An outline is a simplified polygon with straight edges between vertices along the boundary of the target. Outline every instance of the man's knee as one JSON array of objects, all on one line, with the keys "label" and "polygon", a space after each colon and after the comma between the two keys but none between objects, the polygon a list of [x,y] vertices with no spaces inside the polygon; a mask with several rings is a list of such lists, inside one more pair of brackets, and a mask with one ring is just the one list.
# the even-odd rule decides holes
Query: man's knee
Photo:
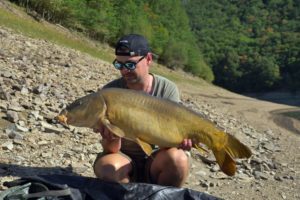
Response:
[{"label": "man's knee", "polygon": [[99,178],[103,180],[117,182],[116,170],[116,166],[115,166],[112,164],[107,164],[105,165],[101,164],[101,159],[99,159],[95,165],[94,168],[95,175]]},{"label": "man's knee", "polygon": [[152,171],[159,171],[170,170],[170,172],[178,173],[178,171],[180,172],[187,173],[189,168],[189,159],[188,157],[183,150],[175,148],[171,148],[166,150],[161,150],[155,157],[151,167],[152,169]]},{"label": "man's knee", "polygon": [[181,166],[183,167],[188,165],[189,161],[188,157],[182,149],[172,148],[170,148],[163,153],[166,155],[162,155],[165,157],[167,163],[169,163],[179,167]]},{"label": "man's knee", "polygon": [[169,185],[178,187],[182,186],[186,179],[188,175],[189,171],[189,159],[188,157],[183,150],[175,148],[171,148],[166,150],[162,150],[158,152],[154,159],[150,169],[151,179],[157,183],[160,184],[165,185]]},{"label": "man's knee", "polygon": [[119,154],[108,154],[99,158],[95,161],[94,168],[94,172],[97,177],[103,180],[111,181],[116,182],[129,182],[129,174],[132,169],[130,162],[131,161]]}]

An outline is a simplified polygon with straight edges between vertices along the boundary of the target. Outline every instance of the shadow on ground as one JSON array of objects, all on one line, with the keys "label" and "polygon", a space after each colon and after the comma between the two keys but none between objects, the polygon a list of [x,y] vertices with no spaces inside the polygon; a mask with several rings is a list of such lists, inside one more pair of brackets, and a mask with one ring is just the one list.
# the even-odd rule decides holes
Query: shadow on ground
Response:
[{"label": "shadow on ground", "polygon": [[69,167],[64,168],[62,167],[40,167],[26,166],[22,166],[14,164],[6,164],[0,163],[0,178],[6,176],[15,176],[20,177],[38,175],[44,175],[55,174],[74,175],[80,175],[75,172],[74,171],[71,166]]}]

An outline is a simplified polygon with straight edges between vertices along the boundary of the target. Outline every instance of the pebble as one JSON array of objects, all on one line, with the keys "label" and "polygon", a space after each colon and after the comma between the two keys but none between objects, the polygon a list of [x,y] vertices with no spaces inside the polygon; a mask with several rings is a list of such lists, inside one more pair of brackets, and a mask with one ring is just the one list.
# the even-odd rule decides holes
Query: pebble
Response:
[{"label": "pebble", "polygon": [[204,177],[208,174],[204,171],[200,171],[202,170],[195,172],[196,175],[199,175]]},{"label": "pebble", "polygon": [[21,126],[17,124],[15,124],[16,130],[23,132],[27,132],[30,130],[28,128]]},{"label": "pebble", "polygon": [[8,109],[9,110],[16,111],[17,112],[21,112],[25,110],[24,108],[17,104],[19,103],[16,102],[11,103],[13,104],[9,104]]},{"label": "pebble", "polygon": [[7,111],[6,116],[7,114],[7,119],[12,122],[17,122],[19,120],[19,116],[17,112],[12,110],[8,110],[10,111]]},{"label": "pebble", "polygon": [[12,142],[13,141],[6,141],[8,142],[4,142],[1,146],[3,150],[12,150],[14,146]]},{"label": "pebble", "polygon": [[42,128],[42,130],[48,133],[60,133],[64,131],[65,130],[61,128],[57,128],[46,122],[42,121],[41,120],[40,124]]},{"label": "pebble", "polygon": [[210,171],[214,172],[218,172],[220,169],[221,168],[217,165],[214,165],[214,166],[210,168]]},{"label": "pebble", "polygon": [[14,139],[23,140],[24,136],[20,133],[14,130],[8,129],[6,129],[6,132],[10,139]]},{"label": "pebble", "polygon": [[43,140],[36,143],[39,145],[40,146],[49,144],[48,141]]},{"label": "pebble", "polygon": [[254,175],[255,179],[259,179],[268,180],[269,179],[268,175],[262,172],[258,171],[254,171]]},{"label": "pebble", "polygon": [[1,99],[0,97],[0,109],[4,111],[7,110],[7,102],[6,102],[2,100]]}]

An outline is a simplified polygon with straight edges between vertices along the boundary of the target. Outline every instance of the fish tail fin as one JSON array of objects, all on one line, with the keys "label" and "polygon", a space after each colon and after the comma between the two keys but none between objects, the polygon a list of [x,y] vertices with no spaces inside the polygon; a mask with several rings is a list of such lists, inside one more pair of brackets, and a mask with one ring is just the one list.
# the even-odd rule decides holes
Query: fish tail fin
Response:
[{"label": "fish tail fin", "polygon": [[220,167],[220,168],[225,174],[229,176],[233,176],[235,174],[236,170],[236,164],[231,155],[224,149],[223,149],[219,151],[213,151],[214,155],[215,155],[216,159],[217,162]]},{"label": "fish tail fin", "polygon": [[226,174],[230,176],[234,175],[236,171],[236,164],[234,160],[234,158],[248,158],[251,156],[251,152],[249,148],[243,144],[236,138],[232,135],[226,134],[228,136],[227,141],[227,142],[222,149],[218,150],[213,150],[213,152],[216,158],[216,160],[222,171]]}]

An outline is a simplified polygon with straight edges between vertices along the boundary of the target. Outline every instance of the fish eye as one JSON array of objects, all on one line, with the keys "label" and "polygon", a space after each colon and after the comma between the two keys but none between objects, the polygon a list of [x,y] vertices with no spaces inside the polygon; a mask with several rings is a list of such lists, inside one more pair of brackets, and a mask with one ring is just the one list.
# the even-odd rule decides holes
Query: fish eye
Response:
[{"label": "fish eye", "polygon": [[79,100],[78,100],[72,103],[65,108],[68,110],[73,109],[79,106],[83,103],[81,99]]}]

